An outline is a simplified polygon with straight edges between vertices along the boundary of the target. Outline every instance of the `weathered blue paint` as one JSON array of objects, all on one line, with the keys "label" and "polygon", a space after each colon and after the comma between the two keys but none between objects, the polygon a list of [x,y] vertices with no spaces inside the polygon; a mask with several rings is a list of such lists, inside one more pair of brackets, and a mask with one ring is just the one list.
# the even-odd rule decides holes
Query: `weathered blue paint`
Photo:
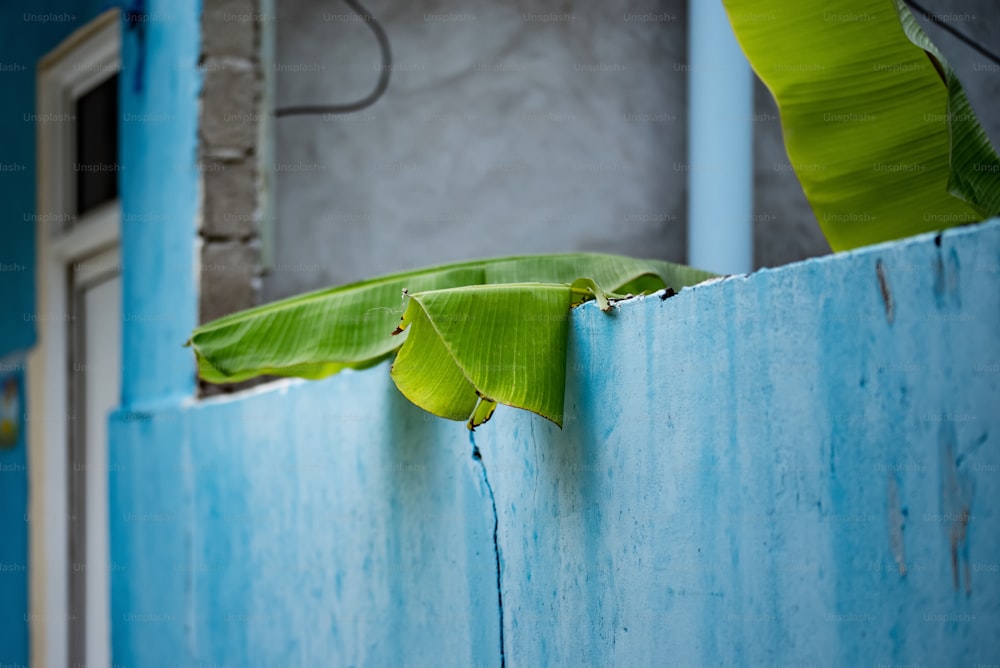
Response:
[{"label": "weathered blue paint", "polygon": [[166,666],[193,661],[204,665],[497,665],[499,657],[492,513],[462,425],[431,418],[406,402],[393,388],[383,367],[380,371],[345,375],[337,382],[293,385],[235,400],[218,400],[151,413],[119,412],[112,423],[112,561],[126,566],[113,577],[115,662],[127,666]]},{"label": "weathered blue paint", "polygon": [[[200,2],[178,3],[167,0],[149,0],[142,30],[126,30],[123,35],[123,70],[120,82],[121,107],[124,118],[167,118],[169,122],[121,124],[122,171],[121,175],[122,205],[123,360],[126,367],[122,389],[124,406],[133,407],[150,402],[165,402],[193,394],[194,374],[190,353],[182,347],[197,319],[194,252],[200,181],[197,154],[197,127],[201,74],[197,66],[200,47]],[[141,89],[134,88],[137,67],[146,68]]]},{"label": "weathered blue paint", "polygon": [[197,126],[201,74],[197,66],[200,49],[200,2],[176,3],[165,0],[144,2],[145,15],[133,18],[133,27],[123,33],[123,70],[119,89],[123,116],[169,118],[169,123],[123,123],[121,129],[123,337],[122,408],[113,415],[110,430],[110,488],[112,567],[111,576],[112,654],[115,665],[176,665],[176,657],[188,655],[192,640],[214,629],[194,626],[193,577],[190,567],[192,476],[187,412],[179,405],[194,392],[194,364],[182,345],[196,321],[195,246],[200,177],[197,160]]},{"label": "weathered blue paint", "polygon": [[[112,548],[115,663],[125,666],[210,665],[499,665],[501,619],[508,665],[961,665],[998,663],[1000,454],[995,444],[1000,428],[1000,221],[974,227],[871,248],[696,287],[668,300],[652,297],[621,305],[611,317],[588,305],[573,314],[565,430],[524,412],[502,408],[475,436],[484,467],[474,460],[465,426],[432,418],[407,403],[393,388],[385,366],[311,383],[284,383],[230,398],[118,412],[112,422]],[[493,540],[494,515],[484,470],[496,501],[497,543]],[[497,549],[503,605],[497,605]]]},{"label": "weathered blue paint", "polygon": [[[35,3],[6,3],[0,7],[0,97],[4,102],[0,107],[0,198],[3,214],[0,218],[0,363],[0,374],[14,369],[22,373],[25,354],[36,342],[36,248],[36,224],[42,224],[36,213],[36,69],[37,61],[77,29],[114,4],[99,0],[49,0]],[[0,451],[0,568],[0,666],[27,666],[29,657],[28,594],[28,483],[25,432],[20,443],[14,450]]]},{"label": "weathered blue paint", "polygon": [[6,3],[0,7],[0,96],[5,101],[0,110],[0,197],[3,209],[0,231],[3,241],[0,245],[0,337],[0,357],[16,351],[25,351],[35,343],[35,296],[36,160],[36,62],[75,30],[109,7],[109,3],[98,0],[49,0],[30,4]]},{"label": "weathered blue paint", "polygon": [[[479,441],[493,478],[501,518],[508,652],[526,665],[653,665],[670,656],[670,665],[965,665],[997,663],[1000,649],[996,634],[1000,605],[998,448],[1000,389],[1000,227],[993,225],[947,233],[937,247],[932,236],[808,262],[689,290],[665,302],[650,298],[621,310],[615,322],[589,306],[574,317],[568,425],[564,432],[514,411],[497,412],[503,428],[484,431]],[[509,431],[531,432],[532,438],[509,439]],[[875,265],[882,262],[886,300]],[[536,461],[534,475],[526,472],[525,459]]]}]

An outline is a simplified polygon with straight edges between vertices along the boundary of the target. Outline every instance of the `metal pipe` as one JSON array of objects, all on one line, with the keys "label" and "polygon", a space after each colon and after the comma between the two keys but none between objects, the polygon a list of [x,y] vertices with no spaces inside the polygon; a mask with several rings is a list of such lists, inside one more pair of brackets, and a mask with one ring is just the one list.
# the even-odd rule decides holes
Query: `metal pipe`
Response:
[{"label": "metal pipe", "polygon": [[753,78],[750,67],[735,38],[721,0],[689,0],[689,120],[689,162],[688,166],[689,198],[688,263],[699,268],[729,274],[749,272],[752,268],[753,144],[752,114],[753,110]]}]

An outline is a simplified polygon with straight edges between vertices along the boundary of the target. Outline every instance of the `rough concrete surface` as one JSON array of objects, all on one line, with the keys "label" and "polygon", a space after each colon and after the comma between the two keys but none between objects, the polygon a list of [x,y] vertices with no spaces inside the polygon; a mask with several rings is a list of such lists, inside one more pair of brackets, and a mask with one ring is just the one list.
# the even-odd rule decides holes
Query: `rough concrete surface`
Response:
[{"label": "rough concrete surface", "polygon": [[[686,11],[684,2],[579,4],[499,3],[486,0],[399,5],[376,0],[368,8],[384,26],[393,48],[392,81],[384,97],[367,110],[346,116],[280,118],[276,124],[277,239],[274,269],[263,286],[267,301],[311,288],[362,279],[386,272],[476,257],[579,250],[616,252],[676,260],[684,259],[686,239]],[[279,4],[277,24],[277,105],[348,102],[366,96],[377,79],[379,60],[375,39],[345,6],[307,2]],[[642,13],[658,17],[644,22],[625,18]]]}]

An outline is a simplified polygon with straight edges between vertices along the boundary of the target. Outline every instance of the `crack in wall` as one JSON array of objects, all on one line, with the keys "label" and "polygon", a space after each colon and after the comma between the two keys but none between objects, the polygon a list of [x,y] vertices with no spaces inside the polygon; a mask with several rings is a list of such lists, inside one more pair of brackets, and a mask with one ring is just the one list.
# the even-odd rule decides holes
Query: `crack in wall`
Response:
[{"label": "crack in wall", "polygon": [[482,471],[484,481],[490,498],[494,521],[493,534],[492,533],[496,570],[496,582],[499,617],[499,639],[501,668],[505,668],[504,635],[504,620],[501,578],[501,567],[498,537],[498,516],[495,498],[480,451],[474,440],[474,433],[470,430],[469,437],[472,448],[472,457],[479,465]]}]

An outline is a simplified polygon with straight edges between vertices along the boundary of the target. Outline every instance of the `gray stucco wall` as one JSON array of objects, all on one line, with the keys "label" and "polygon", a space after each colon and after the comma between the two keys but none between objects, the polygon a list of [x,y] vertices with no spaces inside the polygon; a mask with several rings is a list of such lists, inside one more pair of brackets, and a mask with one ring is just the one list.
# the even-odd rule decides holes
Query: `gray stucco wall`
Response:
[{"label": "gray stucco wall", "polygon": [[[375,106],[353,115],[281,118],[276,122],[276,235],[274,263],[262,286],[264,301],[397,270],[473,257],[556,251],[597,250],[685,261],[687,214],[687,3],[679,0],[545,5],[524,0],[516,3],[432,1],[396,7],[384,0],[372,0],[367,6],[384,26],[392,44],[394,63],[389,91]],[[349,102],[366,96],[378,78],[379,56],[374,36],[343,4],[302,1],[276,7],[276,105]],[[754,266],[774,266],[830,252],[784,152],[780,121],[769,93],[759,81],[755,89]],[[990,103],[1000,91],[1000,75],[978,54],[932,26],[931,33],[967,82],[970,97],[995,143],[1000,135],[1000,115]],[[971,3],[937,0],[932,9],[958,21],[955,27],[990,45],[989,17],[1000,13],[988,0]]]},{"label": "gray stucco wall", "polygon": [[[574,250],[600,250],[684,260],[686,206],[686,3],[612,3],[587,7],[566,3],[559,9],[537,3],[424,2],[403,6],[377,0],[368,6],[390,36],[395,63],[389,91],[375,106],[352,116],[283,118],[277,124],[277,268],[265,282],[265,299],[283,296],[314,286],[354,280],[393,270],[479,256]],[[279,105],[350,101],[367,95],[377,76],[378,53],[372,34],[340,4],[304,2],[279,5],[277,25],[277,100]],[[632,14],[654,13],[653,21],[625,20]]]}]

